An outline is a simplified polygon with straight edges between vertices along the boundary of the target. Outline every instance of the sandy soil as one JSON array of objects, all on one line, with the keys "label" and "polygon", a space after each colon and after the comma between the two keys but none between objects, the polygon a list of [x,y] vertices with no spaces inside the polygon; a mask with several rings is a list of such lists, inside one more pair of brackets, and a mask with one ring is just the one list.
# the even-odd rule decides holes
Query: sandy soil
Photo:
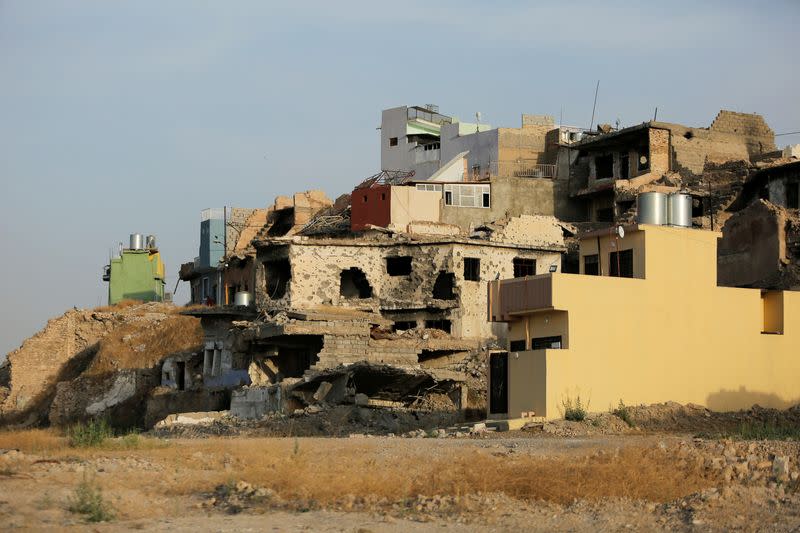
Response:
[{"label": "sandy soil", "polygon": [[[490,438],[431,439],[390,437],[328,438],[273,438],[139,439],[128,449],[120,442],[93,449],[72,449],[56,436],[19,436],[19,451],[8,449],[10,434],[0,436],[0,529],[69,530],[111,531],[135,529],[183,531],[473,531],[478,528],[488,531],[616,531],[627,530],[732,531],[796,531],[800,526],[800,494],[797,477],[800,442],[738,442],[694,439],[679,435],[611,436],[560,438],[512,433]],[[77,487],[84,479],[98,487],[117,515],[113,521],[88,525],[84,516],[67,510]],[[402,484],[404,476],[418,480],[430,472],[435,494],[415,493],[420,488],[383,487],[381,483]],[[519,466],[519,480],[513,473],[502,479],[486,469],[509,461]],[[548,478],[566,477],[586,467],[587,477],[574,476],[574,486],[547,485]],[[673,494],[663,499],[643,485],[671,478],[664,486]],[[783,479],[774,469],[776,459],[789,461]],[[526,477],[523,469],[539,469],[543,478]],[[654,470],[651,463],[662,455],[668,461]],[[547,491],[528,491],[539,482]],[[452,461],[453,479],[449,479],[446,465]],[[485,490],[475,490],[485,478]],[[651,469],[659,478],[646,477]],[[626,476],[641,469],[643,475]]]}]

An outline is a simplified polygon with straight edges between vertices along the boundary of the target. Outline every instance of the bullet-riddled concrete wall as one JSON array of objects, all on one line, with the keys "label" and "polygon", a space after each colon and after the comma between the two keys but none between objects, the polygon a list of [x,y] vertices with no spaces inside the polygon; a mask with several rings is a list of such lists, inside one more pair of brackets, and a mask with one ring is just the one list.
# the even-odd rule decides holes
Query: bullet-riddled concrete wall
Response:
[{"label": "bullet-riddled concrete wall", "polygon": [[[292,277],[285,298],[270,300],[261,290],[258,305],[265,308],[309,309],[321,305],[327,305],[384,312],[427,310],[441,313],[442,317],[451,320],[451,333],[456,337],[474,338],[491,336],[504,329],[491,324],[486,319],[487,292],[485,283],[491,279],[513,276],[513,261],[516,257],[536,259],[537,272],[546,272],[551,264],[560,265],[560,252],[539,251],[528,248],[519,249],[488,244],[434,243],[419,245],[376,245],[362,242],[346,245],[331,243],[298,243],[289,245],[287,256],[290,260]],[[342,272],[356,269],[363,274],[371,290],[371,297],[361,298],[355,295],[345,296],[341,295]],[[434,298],[434,285],[440,272],[452,273],[454,277],[454,299],[450,300]],[[408,256],[412,258],[410,274],[392,276],[387,271],[387,257]],[[476,258],[480,261],[480,281],[465,281],[464,257]]]}]

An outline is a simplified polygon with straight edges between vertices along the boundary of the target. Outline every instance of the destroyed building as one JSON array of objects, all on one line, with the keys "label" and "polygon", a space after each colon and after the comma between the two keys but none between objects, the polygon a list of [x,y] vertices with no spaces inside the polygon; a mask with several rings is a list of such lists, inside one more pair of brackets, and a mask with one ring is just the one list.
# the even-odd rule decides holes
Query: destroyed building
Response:
[{"label": "destroyed building", "polygon": [[614,131],[609,128],[564,147],[570,156],[562,160],[568,167],[561,172],[569,172],[569,197],[581,205],[583,220],[600,223],[633,221],[635,217],[635,197],[640,192],[684,192],[692,195],[694,226],[718,230],[724,221],[717,219],[735,196],[755,162],[776,152],[774,133],[760,115],[721,110],[708,128],[697,128],[657,121],[651,121]]},{"label": "destroyed building", "polygon": [[722,229],[722,237],[719,244],[719,257],[718,284],[727,286],[752,287],[767,289],[781,289],[800,290],[800,203],[798,199],[800,191],[800,161],[791,159],[783,164],[763,168],[752,175],[744,185],[743,189],[729,209],[732,213]]},{"label": "destroyed building", "polygon": [[[579,260],[575,226],[588,230],[636,216],[636,195],[641,192],[683,193],[680,199],[691,201],[684,227],[719,228],[731,214],[724,210],[732,205],[753,171],[777,164],[773,133],[760,116],[721,111],[710,128],[694,128],[654,121],[616,131],[604,126],[597,133],[554,125],[551,117],[524,115],[522,128],[494,128],[481,124],[465,124],[432,108],[399,108],[383,111],[381,170],[333,202],[316,190],[278,198],[258,222],[221,255],[216,268],[221,300],[185,312],[201,318],[205,339],[201,355],[164,362],[161,384],[172,389],[230,390],[232,412],[248,418],[335,402],[377,407],[420,408],[434,393],[446,399],[438,408],[457,410],[485,408],[485,374],[490,353],[505,349],[509,334],[505,320],[489,322],[485,311],[498,303],[489,300],[488,283],[494,280],[540,276],[546,273],[590,271],[587,256]],[[632,255],[620,252],[611,263],[597,258],[598,274],[615,271],[625,277],[644,265],[634,264]],[[194,279],[190,267],[184,279]]]}]

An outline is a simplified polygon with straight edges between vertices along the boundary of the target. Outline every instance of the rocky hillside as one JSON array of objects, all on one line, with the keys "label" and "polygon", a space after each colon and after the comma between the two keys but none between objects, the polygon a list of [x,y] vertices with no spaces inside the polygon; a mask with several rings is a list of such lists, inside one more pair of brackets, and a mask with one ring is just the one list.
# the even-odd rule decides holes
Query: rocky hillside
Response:
[{"label": "rocky hillside", "polygon": [[198,319],[178,314],[179,308],[168,304],[127,302],[119,305],[89,310],[71,310],[49,321],[44,329],[25,341],[20,348],[8,354],[7,359],[0,368],[0,424],[34,425],[49,422],[61,424],[91,416],[101,415],[109,410],[142,398],[147,391],[158,384],[158,363],[169,354],[199,349],[203,334]]}]

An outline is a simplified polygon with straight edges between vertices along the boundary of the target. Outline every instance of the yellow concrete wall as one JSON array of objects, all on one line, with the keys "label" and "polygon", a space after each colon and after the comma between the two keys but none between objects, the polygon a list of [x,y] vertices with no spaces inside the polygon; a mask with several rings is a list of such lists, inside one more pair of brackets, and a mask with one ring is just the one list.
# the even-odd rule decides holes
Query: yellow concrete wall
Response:
[{"label": "yellow concrete wall", "polygon": [[[627,235],[621,239],[618,238],[613,228],[609,228],[608,234],[599,237],[600,245],[600,251],[601,271],[604,276],[609,274],[610,270],[609,260],[611,251],[623,250],[633,249],[633,274],[634,278],[644,278],[645,272],[645,262],[646,254],[645,241],[643,232],[634,232]],[[579,265],[581,274],[584,274],[584,257],[587,255],[596,255],[598,252],[597,237],[585,239],[581,244],[579,254],[580,258]]]},{"label": "yellow concrete wall", "polygon": [[403,231],[407,231],[408,224],[416,221],[439,222],[440,216],[442,193],[438,191],[421,191],[409,186],[391,187],[391,212],[390,217],[391,225]]},{"label": "yellow concrete wall", "polygon": [[[800,402],[800,292],[783,292],[783,334],[761,334],[765,321],[761,290],[717,287],[715,265],[717,232],[641,225],[646,242],[646,280],[561,274],[553,274],[553,307],[568,312],[569,349],[544,351],[547,384],[545,417],[558,418],[562,401],[566,396],[590,401],[589,411],[605,411],[622,400],[626,405],[670,401],[701,404],[718,411],[745,409],[757,404],[766,407],[784,408]],[[509,391],[511,404],[524,411],[533,405],[539,392],[523,387]],[[522,318],[510,326],[512,334],[517,331]],[[535,352],[525,352],[519,357],[538,357]]]}]

